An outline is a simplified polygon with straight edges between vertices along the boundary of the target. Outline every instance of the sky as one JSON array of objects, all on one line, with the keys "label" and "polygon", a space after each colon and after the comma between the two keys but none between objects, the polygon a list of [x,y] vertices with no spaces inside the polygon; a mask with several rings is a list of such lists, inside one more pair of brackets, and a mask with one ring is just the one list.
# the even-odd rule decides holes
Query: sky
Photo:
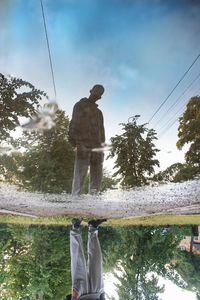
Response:
[{"label": "sky", "polygon": [[[99,107],[104,115],[106,134],[106,142],[109,143],[110,137],[121,133],[120,123],[127,122],[129,117],[140,114],[139,124],[147,123],[159,106],[164,100],[200,52],[200,1],[194,0],[100,0],[43,0],[57,92],[57,101],[60,107],[71,117],[73,106],[81,98],[89,96],[89,91],[94,84],[99,83],[105,85],[105,94],[99,102]],[[0,0],[0,72],[22,78],[29,81],[37,87],[47,92],[51,100],[55,98],[53,87],[41,10],[40,0]],[[189,98],[200,93],[200,77],[196,80],[189,90],[184,93],[185,89],[193,82],[200,72],[200,58],[162,108],[147,126],[156,130],[159,138],[155,145],[160,149],[158,156],[162,169],[178,161],[183,162],[185,147],[182,152],[176,149],[178,121],[165,133],[166,126],[171,125],[181,115]],[[112,162],[106,161],[107,168],[112,168]],[[169,111],[167,111],[176,100],[177,104]]]}]

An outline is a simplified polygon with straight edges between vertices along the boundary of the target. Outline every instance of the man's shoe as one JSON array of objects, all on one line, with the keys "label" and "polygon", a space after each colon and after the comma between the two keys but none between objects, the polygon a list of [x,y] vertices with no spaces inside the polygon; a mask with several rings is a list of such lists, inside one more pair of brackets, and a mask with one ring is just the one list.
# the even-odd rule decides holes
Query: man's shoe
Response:
[{"label": "man's shoe", "polygon": [[90,226],[97,229],[99,226],[100,225],[104,222],[108,221],[106,220],[108,219],[99,219],[95,220],[91,220],[88,222],[88,226]]},{"label": "man's shoe", "polygon": [[72,222],[72,228],[75,229],[79,229],[82,221],[83,219],[84,218],[79,219],[77,218],[73,218],[71,224]]}]

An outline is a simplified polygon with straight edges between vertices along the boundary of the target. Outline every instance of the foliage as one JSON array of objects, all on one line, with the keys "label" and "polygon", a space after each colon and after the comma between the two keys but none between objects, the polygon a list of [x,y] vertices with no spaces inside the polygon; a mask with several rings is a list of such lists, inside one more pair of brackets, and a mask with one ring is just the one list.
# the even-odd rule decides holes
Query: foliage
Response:
[{"label": "foliage", "polygon": [[18,152],[15,152],[11,154],[13,155],[5,155],[7,154],[0,155],[0,172],[3,177],[4,181],[8,182],[12,184],[18,183],[17,182],[17,180],[20,167],[23,161],[23,157],[22,153]]},{"label": "foliage", "polygon": [[190,180],[194,179],[199,172],[199,168],[194,166],[194,165],[187,164],[183,164],[183,167],[178,171],[174,177],[173,181],[176,182],[178,182]]},{"label": "foliage", "polygon": [[180,239],[180,234],[177,234],[176,239],[174,236],[177,231],[175,227],[167,228],[169,227],[144,227],[140,226],[136,227],[128,226],[130,227],[119,228],[117,240],[116,241],[113,237],[111,241],[111,246],[109,250],[106,254],[107,258],[106,262],[115,268],[115,277],[119,280],[119,284],[117,284],[119,299],[136,299],[140,300],[145,299],[159,299],[157,294],[164,292],[164,287],[158,285],[158,275],[165,277],[168,277],[168,271],[164,266],[172,260]]},{"label": "foliage", "polygon": [[11,132],[13,130],[20,124],[19,119],[21,117],[29,117],[35,114],[37,109],[40,106],[39,103],[43,98],[47,98],[47,94],[36,88],[30,83],[21,79],[13,77],[6,77],[0,73],[0,129],[1,127],[0,134],[0,141],[12,141]]},{"label": "foliage", "polygon": [[154,173],[154,166],[159,166],[159,161],[153,158],[159,150],[155,148],[153,141],[158,138],[156,138],[156,132],[152,129],[147,129],[146,124],[138,125],[137,122],[137,117],[134,117],[132,121],[126,124],[122,122],[123,130],[124,131],[121,135],[117,135],[111,138],[112,147],[110,155],[108,157],[116,157],[114,169],[115,167],[118,170],[114,173],[114,177],[120,175],[122,180],[121,183],[123,187],[128,187],[140,186],[147,183],[147,175],[149,176]]},{"label": "foliage", "polygon": [[[18,147],[24,147],[25,151],[23,154],[13,154],[9,157],[4,155],[1,160],[1,165],[3,165],[6,176],[7,179],[11,173],[17,179],[16,183],[20,184],[22,187],[32,191],[38,191],[54,193],[65,192],[71,192],[71,186],[73,173],[74,153],[72,148],[68,140],[67,131],[68,133],[69,119],[65,115],[64,111],[57,110],[55,117],[55,126],[52,128],[47,130],[39,131],[24,132],[23,137],[17,141]],[[10,166],[6,161],[10,162]]]},{"label": "foliage", "polygon": [[186,109],[182,116],[179,120],[180,122],[178,130],[178,134],[179,140],[178,138],[177,145],[178,149],[182,149],[182,147],[186,144],[190,144],[189,150],[185,153],[186,162],[199,168],[200,170],[200,96],[195,96],[197,97],[192,97],[189,101]]},{"label": "foliage", "polygon": [[198,168],[192,165],[179,163],[175,163],[168,167],[166,170],[162,171],[161,171],[154,176],[152,180],[156,181],[167,182],[178,182],[185,181],[189,180],[194,179],[198,172]]},{"label": "foliage", "polygon": [[28,299],[26,300],[44,299],[48,300],[53,299],[58,299],[62,300],[66,294],[70,292],[71,286],[70,261],[69,248],[69,239],[66,228],[62,227],[28,227],[16,226],[14,227],[10,225],[6,226],[1,225],[0,230],[1,241],[0,246],[1,253],[0,260],[1,279],[0,282],[0,295],[2,300],[7,300]]},{"label": "foliage", "polygon": [[[196,293],[197,298],[197,300],[200,295],[200,259],[199,255],[192,254],[188,252],[184,251],[177,253],[177,258],[174,262],[173,268],[176,270],[181,277],[184,282],[184,289],[191,291]],[[175,277],[174,279],[174,283],[178,285],[178,284]]]}]

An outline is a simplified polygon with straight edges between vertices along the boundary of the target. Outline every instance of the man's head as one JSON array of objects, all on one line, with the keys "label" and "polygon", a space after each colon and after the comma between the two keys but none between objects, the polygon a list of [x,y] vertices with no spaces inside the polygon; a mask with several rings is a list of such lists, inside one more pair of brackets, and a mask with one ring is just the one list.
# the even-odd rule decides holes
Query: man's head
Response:
[{"label": "man's head", "polygon": [[100,99],[104,92],[104,87],[102,85],[96,84],[98,85],[94,85],[92,89],[90,90],[90,94],[89,99],[94,102],[95,102]]}]

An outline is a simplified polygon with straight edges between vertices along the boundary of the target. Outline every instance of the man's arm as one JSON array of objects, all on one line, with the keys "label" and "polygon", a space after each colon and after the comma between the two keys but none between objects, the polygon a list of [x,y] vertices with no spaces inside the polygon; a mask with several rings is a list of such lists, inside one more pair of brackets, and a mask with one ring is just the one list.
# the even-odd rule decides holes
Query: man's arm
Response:
[{"label": "man's arm", "polygon": [[78,103],[76,103],[73,109],[72,118],[69,125],[69,133],[68,131],[69,138],[69,142],[73,145],[71,146],[76,147],[77,144],[79,139],[81,138],[80,135],[80,123],[82,116],[81,109],[81,105],[78,101]]}]

